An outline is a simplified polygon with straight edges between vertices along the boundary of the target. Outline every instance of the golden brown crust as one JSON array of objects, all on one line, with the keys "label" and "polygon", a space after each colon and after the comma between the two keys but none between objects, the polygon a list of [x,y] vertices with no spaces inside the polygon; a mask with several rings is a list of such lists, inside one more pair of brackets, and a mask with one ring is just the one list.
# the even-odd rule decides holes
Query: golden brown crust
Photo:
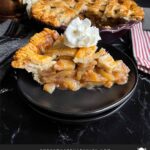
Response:
[{"label": "golden brown crust", "polygon": [[81,16],[82,18],[86,17],[91,19],[92,23],[99,27],[104,26],[112,26],[116,24],[120,23],[124,20],[129,21],[133,20],[138,21],[143,19],[144,17],[144,13],[143,9],[136,4],[137,3],[132,0],[39,0],[39,1],[35,3],[32,7],[32,17],[36,19],[37,20],[49,25],[56,27],[67,26],[70,21],[74,18],[78,16]]},{"label": "golden brown crust", "polygon": [[133,0],[96,0],[92,3],[89,3],[88,6],[89,6],[87,11],[85,14],[86,17],[90,18],[95,25],[99,27],[103,27],[107,26],[109,27],[114,26],[127,21],[139,21],[143,19],[144,17],[144,13],[143,9],[136,4]]},{"label": "golden brown crust", "polygon": [[73,60],[74,60],[75,63],[88,63],[92,61],[93,61],[93,55],[94,55],[97,48],[96,46],[91,46],[93,47],[85,48],[81,48],[77,51],[75,56]]},{"label": "golden brown crust", "polygon": [[96,51],[98,47],[94,46],[86,48],[69,48],[63,44],[63,36],[58,34],[55,30],[45,29],[41,32],[36,34],[30,39],[28,44],[21,48],[17,51],[13,58],[12,65],[15,68],[20,68],[32,73],[34,79],[41,84],[43,84],[43,89],[51,94],[56,88],[64,89],[68,89],[74,91],[78,90],[83,87],[90,88],[96,86],[100,86],[102,85],[108,88],[112,87],[114,83],[115,84],[124,84],[128,81],[128,77],[129,69],[121,60],[115,61],[112,56],[108,53],[103,48],[97,51]]},{"label": "golden brown crust", "polygon": [[36,19],[40,21],[55,27],[59,27],[67,24],[74,18],[83,10],[85,5],[84,0],[78,0],[80,1],[72,0],[40,0],[32,6],[32,16]]},{"label": "golden brown crust", "polygon": [[59,37],[54,43],[52,48],[51,46],[51,49],[46,51],[45,54],[46,55],[53,57],[60,56],[67,56],[74,57],[78,49],[79,48],[72,48],[68,47],[63,44],[64,39],[63,36],[59,36]]},{"label": "golden brown crust", "polygon": [[27,44],[23,47],[18,50],[15,54],[13,58],[13,59],[12,63],[11,63],[14,68],[24,68],[26,64],[33,63],[38,64],[43,63],[47,61],[51,60],[51,57],[44,55],[43,56],[43,51],[45,51],[49,48],[51,47],[54,42],[58,37],[59,35],[56,31],[45,28],[42,32],[38,33],[37,33],[30,39],[28,44]]}]

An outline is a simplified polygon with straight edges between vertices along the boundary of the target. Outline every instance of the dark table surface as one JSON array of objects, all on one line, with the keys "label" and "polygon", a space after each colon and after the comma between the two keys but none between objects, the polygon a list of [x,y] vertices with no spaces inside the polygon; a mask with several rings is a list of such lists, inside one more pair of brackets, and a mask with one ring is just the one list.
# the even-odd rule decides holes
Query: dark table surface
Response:
[{"label": "dark table surface", "polygon": [[[92,123],[92,122],[84,124],[69,124],[59,123],[49,119],[43,117],[39,115],[31,109],[23,102],[21,97],[17,89],[15,72],[9,67],[9,61],[1,63],[0,68],[1,75],[6,69],[7,71],[2,81],[0,89],[0,143],[5,144],[19,144],[60,144],[150,144],[150,75],[147,75],[139,71],[139,80],[137,89],[132,97],[119,111],[115,113],[111,116]],[[2,58],[10,53],[15,51],[20,46],[27,42],[28,37],[21,39],[15,39],[5,42],[0,42],[0,57]],[[120,39],[113,41],[113,45],[126,53],[133,59],[132,54],[132,46],[130,37],[130,33],[128,32]],[[7,28],[5,24],[0,24],[0,31],[2,32]]]}]

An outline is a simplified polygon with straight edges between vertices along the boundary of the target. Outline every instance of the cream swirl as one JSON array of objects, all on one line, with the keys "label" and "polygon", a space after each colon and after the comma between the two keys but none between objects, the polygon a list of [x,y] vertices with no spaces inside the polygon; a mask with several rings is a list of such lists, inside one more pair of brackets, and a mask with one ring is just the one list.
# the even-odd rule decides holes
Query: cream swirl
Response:
[{"label": "cream swirl", "polygon": [[87,19],[82,20],[78,17],[76,18],[70,22],[70,23],[65,31],[64,36],[64,44],[69,47],[73,48],[78,47],[90,47],[96,45],[99,40],[101,40],[99,33],[99,29],[94,26],[91,26],[91,22],[90,20],[86,18]]}]

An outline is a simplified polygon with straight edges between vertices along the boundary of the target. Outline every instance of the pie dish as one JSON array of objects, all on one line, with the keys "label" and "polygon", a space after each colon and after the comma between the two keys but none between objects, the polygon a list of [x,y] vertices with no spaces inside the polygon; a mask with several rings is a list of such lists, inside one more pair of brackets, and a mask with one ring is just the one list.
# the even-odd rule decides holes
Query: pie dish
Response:
[{"label": "pie dish", "polygon": [[12,65],[15,68],[24,69],[28,72],[32,73],[34,80],[35,80],[42,85],[44,90],[52,94],[56,88],[65,89],[76,91],[82,88],[92,88],[96,86],[102,86],[110,88],[115,84],[120,84],[118,85],[126,84],[128,80],[128,76],[130,69],[126,66],[122,60],[114,60],[113,58],[105,49],[101,48],[100,50],[95,46],[80,48],[72,48],[65,46],[63,42],[64,38],[64,35],[59,35],[57,31],[46,28],[39,33],[37,33],[30,39],[28,44],[21,48],[17,51],[13,58]]},{"label": "pie dish", "polygon": [[100,28],[111,28],[117,25],[132,21],[141,21],[144,17],[144,12],[142,8],[137,5],[135,1],[131,0],[62,0],[39,0],[31,6],[31,16],[37,20],[51,26],[56,27],[60,27],[67,26],[70,22],[73,19],[78,16],[81,18],[89,18],[92,22],[95,25]]}]

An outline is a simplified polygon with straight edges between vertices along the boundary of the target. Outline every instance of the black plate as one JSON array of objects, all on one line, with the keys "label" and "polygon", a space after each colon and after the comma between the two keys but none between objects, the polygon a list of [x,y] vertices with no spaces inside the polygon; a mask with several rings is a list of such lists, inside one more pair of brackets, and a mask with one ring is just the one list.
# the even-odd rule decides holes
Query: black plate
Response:
[{"label": "black plate", "polygon": [[27,99],[29,101],[34,105],[59,115],[75,117],[89,117],[102,113],[119,105],[127,100],[133,93],[136,87],[138,79],[138,75],[136,67],[132,60],[126,55],[120,51],[113,47],[103,43],[99,43],[98,48],[103,47],[116,59],[121,59],[128,65],[130,69],[129,80],[127,84],[123,85],[116,85],[109,89],[102,87],[93,90],[81,89],[80,90],[75,92],[67,90],[58,90],[58,89],[52,94],[47,93],[43,91],[41,86],[33,80],[31,75],[30,75],[24,71],[18,72],[18,86],[22,93]]},{"label": "black plate", "polygon": [[93,122],[97,121],[104,118],[108,117],[112,115],[118,111],[127,103],[130,98],[129,96],[128,100],[127,100],[119,105],[102,113],[95,115],[91,117],[77,117],[79,118],[69,117],[62,116],[60,117],[59,115],[52,113],[49,111],[39,107],[33,104],[29,103],[28,103],[31,108],[36,112],[41,115],[42,118],[43,116],[52,120],[55,121],[63,123],[72,124],[72,123],[75,124],[73,123],[77,124]]}]

